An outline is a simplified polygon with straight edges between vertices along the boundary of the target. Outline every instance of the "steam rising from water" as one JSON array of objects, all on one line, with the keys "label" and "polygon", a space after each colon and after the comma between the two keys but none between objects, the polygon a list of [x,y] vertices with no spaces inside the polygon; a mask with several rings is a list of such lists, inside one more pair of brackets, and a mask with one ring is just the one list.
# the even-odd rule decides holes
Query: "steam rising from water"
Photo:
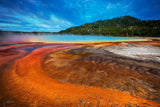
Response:
[{"label": "steam rising from water", "polygon": [[144,40],[142,39],[129,38],[119,37],[104,36],[82,35],[77,35],[67,34],[63,35],[57,34],[40,34],[42,33],[37,34],[27,33],[29,34],[25,33],[13,33],[7,32],[9,33],[4,33],[0,35],[0,41],[1,43],[6,42],[93,42],[110,41],[129,41],[133,40],[131,41],[138,40]]},{"label": "steam rising from water", "polygon": [[36,36],[32,34],[25,34],[21,33],[21,34],[12,33],[8,32],[9,33],[2,33],[0,36],[0,42],[18,42],[27,41],[31,41],[32,36]]}]

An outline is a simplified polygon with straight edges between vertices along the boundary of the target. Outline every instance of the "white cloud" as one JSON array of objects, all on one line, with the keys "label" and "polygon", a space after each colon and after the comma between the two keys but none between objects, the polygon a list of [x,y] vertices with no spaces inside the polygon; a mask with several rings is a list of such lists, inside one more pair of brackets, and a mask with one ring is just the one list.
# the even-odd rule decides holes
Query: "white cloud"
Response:
[{"label": "white cloud", "polygon": [[[11,14],[2,14],[5,16],[11,17],[17,20],[7,20],[10,22],[18,22],[15,24],[2,23],[1,27],[2,25],[3,27],[8,26],[19,27],[20,30],[22,25],[23,28],[23,26],[29,29],[35,29],[35,31],[37,27],[37,31],[39,29],[49,30],[53,29],[53,31],[57,31],[56,30],[58,31],[64,29],[65,29],[74,25],[75,24],[73,24],[70,22],[64,19],[58,17],[54,15],[55,14],[50,15],[49,19],[45,19],[37,16],[31,13],[29,14],[24,15],[16,12],[15,12]],[[24,25],[22,24],[25,23]]]},{"label": "white cloud", "polygon": [[121,5],[118,3],[112,4],[114,3],[109,3],[106,7],[106,9],[109,9],[118,8],[116,7]]}]

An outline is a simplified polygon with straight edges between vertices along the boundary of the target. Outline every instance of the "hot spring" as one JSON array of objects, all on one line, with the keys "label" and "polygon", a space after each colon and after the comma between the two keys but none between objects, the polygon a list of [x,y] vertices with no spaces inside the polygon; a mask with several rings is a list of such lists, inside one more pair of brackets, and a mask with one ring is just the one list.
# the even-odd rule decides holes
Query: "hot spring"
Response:
[{"label": "hot spring", "polygon": [[56,34],[58,35],[48,34],[37,34],[39,35],[33,34],[5,34],[7,35],[0,36],[0,41],[7,42],[5,41],[14,42],[28,41],[35,42],[54,42],[52,43],[57,42],[97,42],[114,41],[141,41],[145,39],[130,38],[124,37],[118,37],[108,36],[104,36],[98,35],[100,36],[90,35],[78,35],[66,34],[62,35]]}]

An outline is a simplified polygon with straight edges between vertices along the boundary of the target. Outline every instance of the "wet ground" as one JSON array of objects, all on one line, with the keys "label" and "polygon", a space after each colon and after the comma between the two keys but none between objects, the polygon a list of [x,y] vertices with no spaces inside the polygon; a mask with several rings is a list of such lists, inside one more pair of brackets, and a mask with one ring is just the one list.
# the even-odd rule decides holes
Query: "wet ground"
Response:
[{"label": "wet ground", "polygon": [[[59,106],[61,107],[66,106],[81,107],[88,106],[95,107],[100,106],[129,107],[131,106],[136,107],[156,107],[160,106],[160,62],[154,59],[153,57],[160,57],[156,56],[148,57],[151,59],[141,58],[138,57],[144,57],[144,55],[137,57],[133,57],[123,54],[119,54],[120,52],[122,53],[120,48],[131,48],[138,47],[143,48],[143,47],[147,48],[149,52],[155,48],[159,54],[160,41],[138,41],[134,42],[114,42],[92,43],[87,44],[85,43],[78,44],[70,43],[35,43],[31,42],[19,43],[12,43],[0,44],[0,106],[4,107],[8,106],[10,107],[29,106],[50,106],[48,107]],[[133,53],[136,50],[131,50]],[[115,49],[119,51],[115,51]]]}]

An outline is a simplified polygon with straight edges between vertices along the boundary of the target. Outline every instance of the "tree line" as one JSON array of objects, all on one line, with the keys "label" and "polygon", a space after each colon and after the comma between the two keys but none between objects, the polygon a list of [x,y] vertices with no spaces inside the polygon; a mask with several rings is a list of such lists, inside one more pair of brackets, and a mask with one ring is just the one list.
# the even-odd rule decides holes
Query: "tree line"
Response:
[{"label": "tree line", "polygon": [[73,34],[77,34],[86,35],[90,34],[95,35],[99,35],[116,36],[125,36],[130,37],[134,36],[155,37],[160,37],[160,20],[140,20],[136,18],[129,16],[122,16],[124,17],[120,17],[107,20],[100,20],[96,22],[92,23],[88,23],[80,26],[69,28],[65,30],[60,31],[59,33],[62,34],[66,33]]}]

